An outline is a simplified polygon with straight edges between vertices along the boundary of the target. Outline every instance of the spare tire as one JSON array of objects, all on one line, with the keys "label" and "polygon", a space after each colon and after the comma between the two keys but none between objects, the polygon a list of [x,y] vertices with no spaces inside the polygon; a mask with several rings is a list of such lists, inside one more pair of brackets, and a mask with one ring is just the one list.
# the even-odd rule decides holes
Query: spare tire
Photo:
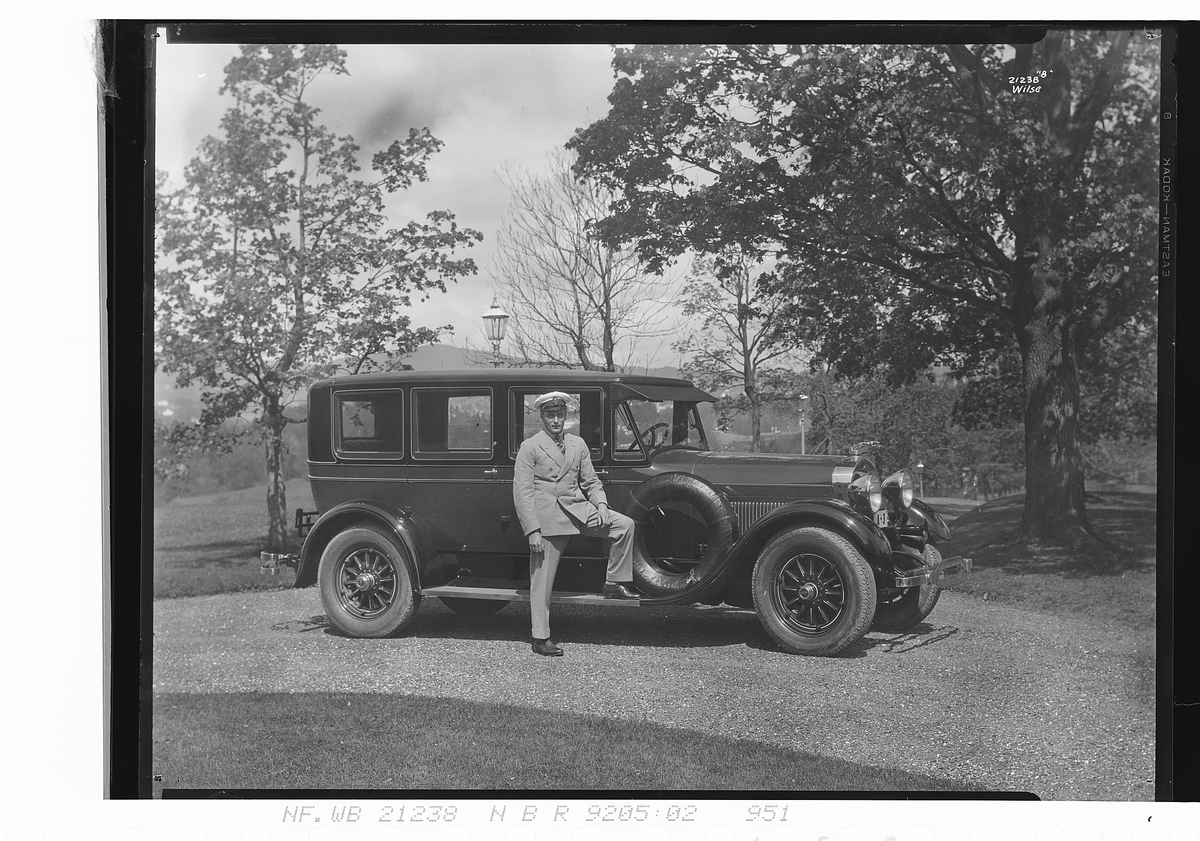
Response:
[{"label": "spare tire", "polygon": [[719,572],[735,537],[736,516],[728,500],[716,487],[693,475],[681,473],[664,473],[647,480],[632,492],[623,512],[638,524],[634,559],[634,575],[637,586],[646,596],[659,597],[676,595]]}]

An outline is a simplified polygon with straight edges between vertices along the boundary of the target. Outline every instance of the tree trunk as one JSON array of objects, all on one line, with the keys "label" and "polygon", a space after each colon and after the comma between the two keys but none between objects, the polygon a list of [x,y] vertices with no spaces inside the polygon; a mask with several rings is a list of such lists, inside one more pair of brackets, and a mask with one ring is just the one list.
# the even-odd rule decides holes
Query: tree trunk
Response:
[{"label": "tree trunk", "polygon": [[284,478],[284,448],[283,433],[286,423],[277,402],[272,401],[268,408],[266,415],[267,436],[266,443],[266,456],[268,479],[267,499],[269,528],[268,533],[268,551],[277,552],[289,552],[289,521]]},{"label": "tree trunk", "polygon": [[[610,290],[605,297],[601,322],[603,334],[602,340],[605,359],[605,371],[616,372],[617,368],[615,361],[615,347],[616,339],[614,333]],[[606,283],[606,291],[610,288]]]},{"label": "tree trunk", "polygon": [[1063,539],[1081,531],[1092,532],[1085,510],[1083,463],[1079,435],[1079,382],[1073,345],[1069,329],[1062,322],[1061,316],[1046,313],[1045,307],[1040,306],[1023,325],[1018,325],[1018,339],[1022,357],[1025,398],[1025,441],[1026,493],[1022,524],[1023,534],[1040,539]]},{"label": "tree trunk", "polygon": [[754,387],[746,388],[746,395],[749,401],[751,420],[751,435],[750,452],[761,452],[761,434],[762,412],[761,402]]}]

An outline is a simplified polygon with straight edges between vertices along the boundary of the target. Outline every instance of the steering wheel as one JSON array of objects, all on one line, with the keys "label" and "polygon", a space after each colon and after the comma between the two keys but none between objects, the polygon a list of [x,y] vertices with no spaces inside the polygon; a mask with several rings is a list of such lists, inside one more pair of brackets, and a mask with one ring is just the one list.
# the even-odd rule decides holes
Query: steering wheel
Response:
[{"label": "steering wheel", "polygon": [[657,439],[655,432],[659,429],[669,430],[671,424],[664,422],[659,422],[654,424],[643,432],[640,437],[642,442],[648,450],[652,450],[661,444],[665,444],[669,436],[669,432],[664,432],[660,443]]}]

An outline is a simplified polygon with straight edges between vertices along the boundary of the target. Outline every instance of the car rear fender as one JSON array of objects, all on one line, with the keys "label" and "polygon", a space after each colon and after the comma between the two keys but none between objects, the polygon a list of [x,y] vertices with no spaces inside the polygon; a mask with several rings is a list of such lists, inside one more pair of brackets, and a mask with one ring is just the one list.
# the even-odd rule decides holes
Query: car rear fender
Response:
[{"label": "car rear fender", "polygon": [[337,534],[356,525],[371,523],[382,527],[395,538],[405,550],[405,559],[415,584],[419,589],[421,582],[420,572],[437,554],[424,532],[405,512],[371,502],[351,501],[336,506],[325,513],[314,523],[303,544],[294,587],[306,587],[315,584],[321,555],[328,544]]}]

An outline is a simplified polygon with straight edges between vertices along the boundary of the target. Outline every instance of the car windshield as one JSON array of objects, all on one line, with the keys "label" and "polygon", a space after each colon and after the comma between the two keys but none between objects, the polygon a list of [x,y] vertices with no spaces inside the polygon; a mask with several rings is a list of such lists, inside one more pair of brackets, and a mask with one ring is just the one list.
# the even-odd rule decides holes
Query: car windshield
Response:
[{"label": "car windshield", "polygon": [[693,449],[708,450],[709,446],[704,433],[695,402],[665,400],[657,401],[630,399],[620,402],[615,418],[616,453],[642,453],[649,454],[668,447],[687,447]]}]

